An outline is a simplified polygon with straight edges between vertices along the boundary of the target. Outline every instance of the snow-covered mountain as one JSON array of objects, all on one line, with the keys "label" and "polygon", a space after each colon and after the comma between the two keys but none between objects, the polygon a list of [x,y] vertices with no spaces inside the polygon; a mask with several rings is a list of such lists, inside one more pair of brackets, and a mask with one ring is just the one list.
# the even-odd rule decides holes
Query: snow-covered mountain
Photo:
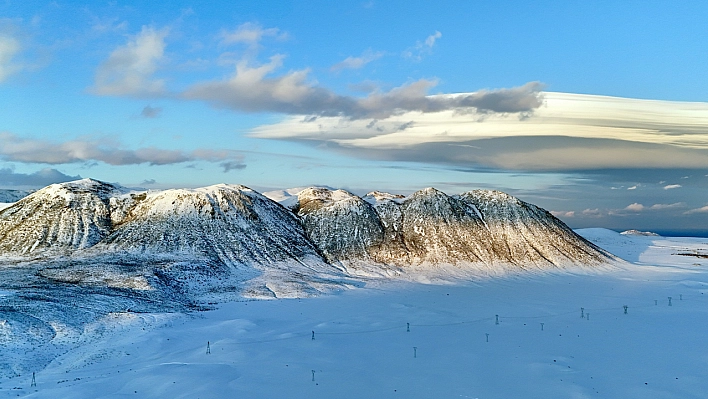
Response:
[{"label": "snow-covered mountain", "polygon": [[136,253],[167,254],[180,254],[217,259],[228,265],[254,263],[265,264],[309,258],[321,259],[315,247],[307,238],[297,218],[281,206],[247,187],[221,184],[197,189],[183,189],[149,192],[122,199],[124,212],[114,219],[113,232],[101,242],[97,249],[103,252],[126,251]]},{"label": "snow-covered mountain", "polygon": [[0,203],[5,203],[5,204],[17,202],[18,201],[34,192],[36,190],[26,190],[4,189],[0,189]]},{"label": "snow-covered mountain", "polygon": [[580,237],[559,220],[544,210],[498,191],[476,190],[452,197],[433,188],[421,190],[406,198],[386,193],[372,192],[362,198],[342,190],[311,188],[298,193],[298,203],[292,207],[301,218],[306,231],[329,261],[356,268],[373,263],[404,268],[414,266],[454,265],[493,272],[502,268],[552,268],[573,265],[600,265],[611,260],[612,256]]},{"label": "snow-covered mountain", "polygon": [[597,266],[613,261],[612,256],[572,232],[567,226],[544,210],[500,192],[476,190],[453,197],[430,187],[407,197],[375,191],[362,198],[340,189],[318,188],[282,191],[280,198],[288,208],[244,186],[222,184],[203,188],[138,192],[88,178],[78,181],[51,185],[32,194],[0,212],[0,255],[41,265],[37,274],[55,281],[129,289],[151,290],[162,287],[194,299],[193,293],[236,292],[256,296],[300,296],[313,294],[352,282],[347,280],[352,275],[417,275],[431,271],[454,270],[498,274],[508,270],[545,269],[574,265]]},{"label": "snow-covered mountain", "polygon": [[71,250],[91,247],[109,235],[112,229],[110,199],[123,194],[128,191],[121,187],[90,179],[85,179],[77,181],[50,185],[24,198],[0,212],[0,254],[35,256],[47,253],[58,254]]}]

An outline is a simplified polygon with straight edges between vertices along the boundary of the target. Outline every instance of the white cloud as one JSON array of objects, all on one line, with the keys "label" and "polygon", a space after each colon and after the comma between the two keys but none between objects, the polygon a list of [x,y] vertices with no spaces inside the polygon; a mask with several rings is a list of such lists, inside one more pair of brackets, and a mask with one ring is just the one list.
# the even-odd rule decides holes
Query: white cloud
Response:
[{"label": "white cloud", "polygon": [[236,29],[232,31],[223,30],[221,33],[221,41],[222,45],[239,44],[244,44],[253,47],[258,46],[264,37],[271,37],[282,40],[287,38],[287,34],[281,31],[277,28],[262,28],[259,24],[248,22],[241,25]]},{"label": "white cloud", "polygon": [[589,209],[586,209],[581,212],[584,216],[593,217],[601,217],[603,216],[603,212],[600,209],[596,208],[592,209],[588,208]]},{"label": "white cloud", "polygon": [[[413,107],[426,102],[420,99],[433,85],[435,81],[420,81],[388,93],[375,93],[361,102],[375,109],[377,101],[395,93],[402,110],[411,111],[354,120],[337,117],[306,120],[299,116],[283,119],[280,123],[260,126],[252,131],[252,136],[279,139],[310,140],[326,143],[328,148],[333,148],[369,158],[488,167],[512,170],[550,171],[637,168],[708,168],[708,103],[696,103],[644,100],[588,95],[546,92],[538,93],[527,87],[474,93],[426,96],[435,106],[463,97],[474,99],[484,95],[487,102],[496,101],[494,108],[497,112],[503,108],[521,110],[525,104],[533,113],[516,114],[471,112],[458,108]],[[413,121],[410,128],[401,131],[397,127]],[[461,106],[469,102],[459,100],[455,105]],[[403,101],[411,93],[410,100]]]},{"label": "white cloud", "polygon": [[441,32],[436,31],[431,35],[430,35],[422,42],[418,41],[415,46],[407,49],[401,54],[406,58],[411,59],[416,61],[420,61],[426,55],[430,54],[437,40],[441,38],[442,36]]},{"label": "white cloud", "polygon": [[425,46],[429,48],[433,47],[437,39],[441,38],[442,34],[438,31],[435,32],[435,33],[427,37],[424,43]]},{"label": "white cloud", "polygon": [[625,210],[635,212],[640,212],[644,210],[645,208],[642,204],[636,203],[635,203],[628,205],[625,209]]},{"label": "white cloud", "polygon": [[17,72],[21,69],[21,66],[15,63],[14,59],[21,49],[20,41],[8,34],[4,34],[0,33],[0,82],[4,81],[11,75]]},{"label": "white cloud", "polygon": [[303,115],[340,116],[349,119],[384,118],[410,111],[427,112],[438,112],[444,110],[477,110],[487,112],[526,112],[540,106],[542,102],[539,92],[543,85],[538,82],[530,82],[525,85],[511,89],[485,90],[474,93],[452,96],[427,96],[427,91],[436,85],[438,81],[423,79],[398,87],[386,92],[376,91],[363,98],[340,95],[308,81],[309,70],[291,71],[285,74],[273,76],[283,63],[284,55],[273,55],[267,64],[256,65],[246,57],[236,63],[236,72],[226,80],[197,83],[181,94],[183,98],[207,101],[215,106],[248,112],[274,112]]},{"label": "white cloud", "polygon": [[670,184],[672,185],[668,185],[663,188],[664,190],[668,190],[673,189],[680,188],[683,186],[679,184]]},{"label": "white cloud", "polygon": [[649,210],[656,211],[663,210],[680,208],[685,207],[685,203],[681,202],[669,204],[655,204],[649,207],[647,207],[639,203],[634,203],[629,205],[624,209],[625,211],[638,212]]},{"label": "white cloud", "polygon": [[331,71],[339,71],[345,69],[359,69],[371,62],[382,57],[385,54],[382,52],[374,52],[370,50],[366,50],[360,57],[353,57],[351,56],[336,64],[331,67]]},{"label": "white cloud", "polygon": [[105,95],[149,97],[164,95],[166,91],[164,81],[153,76],[164,59],[165,39],[168,33],[168,29],[157,30],[151,27],[144,26],[140,33],[130,38],[127,43],[118,47],[112,52],[107,60],[98,67],[95,77],[95,82],[91,90],[94,94]]},{"label": "white cloud", "polygon": [[686,204],[682,202],[678,202],[671,204],[655,204],[651,206],[645,206],[636,202],[629,205],[622,210],[631,212],[654,211],[660,211],[670,209],[682,208],[686,206]]},{"label": "white cloud", "polygon": [[336,107],[340,98],[328,90],[314,86],[307,81],[309,70],[291,71],[283,75],[275,77],[269,76],[282,65],[284,56],[276,55],[271,57],[268,63],[252,67],[247,60],[242,60],[237,63],[235,72],[228,80],[199,83],[193,86],[183,93],[183,98],[203,100],[220,107],[224,107],[247,112],[263,112],[263,111],[310,114],[313,109],[330,111]]},{"label": "white cloud", "polygon": [[707,205],[700,208],[694,209],[684,212],[684,214],[689,214],[702,213],[708,213],[708,205]]},{"label": "white cloud", "polygon": [[686,206],[686,204],[682,202],[676,202],[678,203],[666,204],[656,204],[652,205],[649,209],[654,210],[661,210],[670,209],[681,208]]},{"label": "white cloud", "polygon": [[567,218],[571,218],[575,216],[575,211],[551,211],[551,214],[555,216],[556,217],[562,218],[563,217]]},{"label": "white cloud", "polygon": [[91,27],[92,31],[99,33],[114,32],[121,32],[125,31],[128,27],[128,22],[124,20],[120,22],[118,17],[110,18],[101,18],[96,16],[92,16],[93,23]]}]

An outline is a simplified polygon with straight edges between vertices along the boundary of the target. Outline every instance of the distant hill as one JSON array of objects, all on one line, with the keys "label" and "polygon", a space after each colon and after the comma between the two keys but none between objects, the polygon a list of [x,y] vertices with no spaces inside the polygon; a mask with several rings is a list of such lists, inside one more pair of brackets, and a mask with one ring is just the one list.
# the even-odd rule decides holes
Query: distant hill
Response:
[{"label": "distant hill", "polygon": [[4,189],[0,189],[0,203],[12,203],[16,202],[30,194],[36,190],[24,190]]}]

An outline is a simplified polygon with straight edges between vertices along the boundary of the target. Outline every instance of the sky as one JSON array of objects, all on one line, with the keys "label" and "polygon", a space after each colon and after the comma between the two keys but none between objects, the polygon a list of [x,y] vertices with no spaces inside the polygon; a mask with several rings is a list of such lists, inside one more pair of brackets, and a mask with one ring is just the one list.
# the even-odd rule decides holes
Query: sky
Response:
[{"label": "sky", "polygon": [[687,235],[708,235],[708,59],[708,3],[700,1],[589,1],[583,2],[529,1],[331,1],[150,1],[0,1],[0,188],[25,189],[86,177],[149,189],[202,186],[220,183],[243,184],[261,191],[316,185],[343,188],[360,195],[376,190],[407,194],[431,185],[452,195],[475,189],[499,189],[549,210],[573,228],[604,227],[618,230],[635,229]]}]

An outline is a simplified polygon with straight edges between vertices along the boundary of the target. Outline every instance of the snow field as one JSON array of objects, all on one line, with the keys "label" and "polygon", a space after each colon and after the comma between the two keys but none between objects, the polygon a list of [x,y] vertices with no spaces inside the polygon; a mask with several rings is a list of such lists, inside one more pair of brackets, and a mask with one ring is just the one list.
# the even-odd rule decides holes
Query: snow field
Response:
[{"label": "snow field", "polygon": [[621,236],[605,231],[580,231],[588,238],[621,256],[636,256],[641,265],[628,265],[618,271],[593,274],[550,274],[488,279],[451,285],[387,283],[316,298],[224,303],[217,310],[189,315],[133,314],[111,314],[96,330],[95,339],[55,359],[47,368],[36,373],[37,387],[30,387],[31,375],[0,380],[0,397],[72,398],[119,397],[218,398],[229,397],[264,398],[703,398],[708,390],[708,352],[704,343],[708,326],[708,274],[698,258],[673,255],[677,250],[696,250],[708,247],[708,240]]}]

